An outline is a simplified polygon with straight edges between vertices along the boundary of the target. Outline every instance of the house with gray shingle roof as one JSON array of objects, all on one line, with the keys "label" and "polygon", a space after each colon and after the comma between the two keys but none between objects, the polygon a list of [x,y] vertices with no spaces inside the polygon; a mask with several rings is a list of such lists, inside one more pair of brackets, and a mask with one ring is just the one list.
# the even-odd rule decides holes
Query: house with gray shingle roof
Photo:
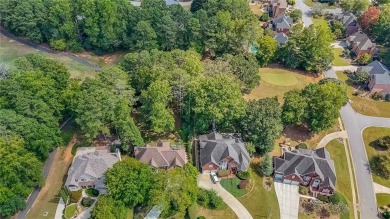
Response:
[{"label": "house with gray shingle roof", "polygon": [[281,32],[276,34],[275,34],[274,38],[276,41],[279,47],[280,46],[284,44],[287,43],[288,39],[288,37],[285,33]]},{"label": "house with gray shingle roof", "polygon": [[352,13],[348,11],[345,11],[341,13],[336,15],[335,19],[343,23],[346,29],[346,35],[348,36],[353,34],[359,30],[359,25],[357,17]]},{"label": "house with gray shingle roof", "polygon": [[215,172],[219,170],[228,170],[234,174],[240,171],[246,171],[249,167],[250,161],[250,157],[245,147],[245,144],[242,140],[239,135],[235,134],[221,134],[215,131],[205,135],[200,135],[198,139],[199,141],[199,166],[202,172]]},{"label": "house with gray shingle roof", "polygon": [[325,147],[314,150],[306,149],[300,149],[289,151],[285,150],[283,156],[274,158],[274,168],[275,172],[274,177],[275,181],[288,184],[308,186],[310,191],[314,196],[321,195],[331,195],[335,192],[336,178],[336,173],[334,163]]},{"label": "house with gray shingle roof", "polygon": [[383,93],[384,94],[389,94],[390,92],[390,72],[388,68],[383,64],[376,60],[365,66],[359,67],[357,70],[357,72],[361,71],[365,71],[369,73],[370,75],[368,85],[368,87],[372,93],[379,92]]},{"label": "house with gray shingle roof", "polygon": [[76,191],[80,189],[93,188],[105,191],[105,184],[104,186],[105,179],[105,172],[121,159],[119,152],[115,153],[109,153],[109,147],[79,147],[77,151],[67,175],[67,179],[64,185],[71,191]]},{"label": "house with gray shingle roof", "polygon": [[152,167],[158,169],[165,169],[169,170],[178,167],[182,167],[186,164],[188,160],[187,158],[185,149],[177,146],[171,146],[170,142],[166,142],[158,141],[156,146],[151,146],[147,145],[144,147],[134,147],[135,158],[141,162],[147,164]]},{"label": "house with gray shingle roof", "polygon": [[270,0],[268,10],[271,15],[271,17],[275,18],[281,15],[282,15],[286,12],[288,5],[287,1],[285,0]]},{"label": "house with gray shingle roof", "polygon": [[367,54],[374,55],[374,54],[376,51],[376,44],[372,42],[366,34],[360,31],[358,31],[351,35],[347,38],[346,43],[348,46],[352,47],[352,49],[358,57],[366,53]]},{"label": "house with gray shingle roof", "polygon": [[293,20],[292,18],[287,16],[283,14],[273,19],[272,18],[271,22],[273,30],[274,30],[279,33],[282,32],[286,34],[288,34],[290,31],[292,23],[293,25]]}]

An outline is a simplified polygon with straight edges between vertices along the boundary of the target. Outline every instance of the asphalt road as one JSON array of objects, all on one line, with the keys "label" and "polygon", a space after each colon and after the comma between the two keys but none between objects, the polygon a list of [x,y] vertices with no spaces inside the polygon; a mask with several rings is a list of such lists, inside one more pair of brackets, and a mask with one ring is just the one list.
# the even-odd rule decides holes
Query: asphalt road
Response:
[{"label": "asphalt road", "polygon": [[[377,218],[377,207],[371,172],[369,168],[369,163],[362,135],[364,129],[371,126],[378,127],[390,127],[390,118],[374,117],[362,115],[356,112],[348,102],[340,111],[340,113],[346,129],[351,150],[352,159],[354,166],[356,178],[359,198],[359,209],[360,207],[361,218]],[[325,72],[325,76],[331,78],[338,78],[333,68]]]},{"label": "asphalt road", "polygon": [[311,8],[305,4],[304,4],[303,0],[297,0],[296,3],[296,8],[302,11],[302,20],[304,24],[304,26],[308,27],[309,26],[313,23],[310,15],[311,13]]}]

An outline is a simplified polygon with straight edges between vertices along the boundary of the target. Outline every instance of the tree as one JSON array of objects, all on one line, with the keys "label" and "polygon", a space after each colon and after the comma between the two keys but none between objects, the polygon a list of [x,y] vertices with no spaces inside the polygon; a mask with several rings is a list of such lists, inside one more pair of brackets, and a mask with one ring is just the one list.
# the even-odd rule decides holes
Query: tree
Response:
[{"label": "tree", "polygon": [[356,71],[353,78],[354,83],[359,84],[367,84],[368,81],[370,76],[369,72],[368,72],[364,70],[359,70],[361,71]]},{"label": "tree", "polygon": [[385,136],[383,137],[382,137],[376,140],[376,145],[387,150],[390,149],[390,136]]},{"label": "tree", "polygon": [[175,123],[172,110],[168,108],[168,104],[169,104],[172,98],[171,96],[172,92],[169,83],[165,79],[160,81],[156,81],[151,84],[142,94],[140,100],[143,105],[141,109],[145,118],[149,123],[151,129],[158,133],[164,133],[162,132],[172,131],[174,128],[174,123]]},{"label": "tree", "polygon": [[126,217],[126,208],[122,202],[120,201],[116,201],[112,198],[109,196],[105,195],[101,195],[97,201],[94,207],[91,212],[91,219],[121,219]]},{"label": "tree", "polygon": [[295,0],[287,0],[287,3],[290,5],[295,5],[296,1],[295,3]]},{"label": "tree", "polygon": [[298,9],[293,10],[292,12],[290,12],[289,16],[292,18],[294,23],[300,20],[301,20],[302,16],[302,11]]},{"label": "tree", "polygon": [[284,124],[287,125],[293,125],[291,124],[300,125],[303,121],[305,111],[307,107],[307,103],[305,98],[302,94],[302,91],[298,90],[292,90],[287,92],[286,92],[284,96],[284,102],[282,108],[282,119]]},{"label": "tree", "polygon": [[373,26],[379,21],[380,13],[381,13],[379,9],[377,7],[373,6],[372,6],[369,8],[360,16],[359,21],[359,25],[361,26],[365,33],[371,33],[372,31]]},{"label": "tree", "polygon": [[260,66],[264,66],[268,64],[274,57],[278,47],[276,40],[272,37],[268,36],[264,36],[257,41],[257,52],[256,56],[259,62]]},{"label": "tree", "polygon": [[369,7],[371,3],[369,1],[363,0],[341,0],[341,6],[344,11],[350,11],[355,14],[359,14],[364,11]]},{"label": "tree", "polygon": [[253,100],[249,102],[246,111],[245,115],[241,119],[241,128],[244,140],[255,144],[257,150],[260,154],[264,154],[272,150],[274,145],[274,141],[280,136],[282,129],[281,110],[276,96],[273,98],[268,98],[257,100]]},{"label": "tree", "polygon": [[248,142],[244,145],[246,146],[246,150],[247,150],[250,156],[254,156],[252,155],[256,152],[256,148],[255,146],[252,142]]},{"label": "tree", "polygon": [[260,21],[266,22],[270,20],[270,17],[268,13],[264,13],[260,16],[259,20],[260,18]]},{"label": "tree", "polygon": [[232,72],[243,84],[243,90],[247,92],[251,91],[254,88],[259,85],[260,78],[258,65],[255,56],[251,54],[244,55],[242,54],[238,54],[231,59],[229,63],[231,66]]},{"label": "tree", "polygon": [[379,8],[381,12],[379,17],[379,21],[374,25],[373,30],[373,34],[375,35],[376,39],[377,42],[382,44],[384,46],[389,47],[390,43],[390,4],[383,4],[385,5],[380,5],[380,7]]},{"label": "tree", "polygon": [[271,156],[267,153],[264,157],[264,159],[259,165],[259,167],[260,173],[266,176],[268,176],[272,175],[273,171],[273,167],[272,160]]},{"label": "tree", "polygon": [[132,208],[139,204],[143,205],[147,203],[150,197],[149,192],[152,186],[154,174],[148,165],[141,163],[133,158],[126,158],[121,161],[115,164],[114,164],[113,168],[109,169],[106,174],[106,185],[109,192],[108,193],[113,199],[117,201],[121,201],[128,207]]},{"label": "tree", "polygon": [[155,31],[151,25],[148,21],[140,21],[135,28],[134,41],[134,45],[136,50],[150,50],[158,48],[157,41],[157,35]]},{"label": "tree", "polygon": [[370,54],[366,53],[363,53],[365,54],[359,56],[357,60],[357,62],[361,65],[366,65],[370,63],[372,59],[372,56]]},{"label": "tree", "polygon": [[161,206],[163,211],[162,213],[164,217],[176,215],[184,217],[187,208],[193,204],[196,200],[198,191],[197,180],[198,171],[195,167],[190,164],[186,164],[183,168],[177,168],[173,170],[166,172],[160,173],[155,180],[150,192],[151,198],[150,205],[157,205]]},{"label": "tree", "polygon": [[338,21],[334,21],[331,26],[332,31],[335,36],[337,39],[342,38],[345,34],[346,28],[342,22]]},{"label": "tree", "polygon": [[388,179],[390,176],[390,158],[388,154],[383,154],[385,155],[376,155],[370,158],[369,162],[370,166],[372,172],[378,176],[383,177],[381,178]]},{"label": "tree", "polygon": [[190,9],[191,12],[194,13],[199,10],[204,8],[204,6],[207,1],[208,0],[196,0],[192,1]]}]

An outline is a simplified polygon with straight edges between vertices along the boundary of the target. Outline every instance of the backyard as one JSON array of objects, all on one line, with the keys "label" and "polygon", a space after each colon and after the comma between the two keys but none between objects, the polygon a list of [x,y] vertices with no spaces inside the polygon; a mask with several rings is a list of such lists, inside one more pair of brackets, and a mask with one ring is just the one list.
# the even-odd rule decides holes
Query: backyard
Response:
[{"label": "backyard", "polygon": [[[374,156],[381,154],[388,153],[390,152],[379,151],[375,149],[375,145],[372,143],[376,140],[381,137],[388,136],[390,136],[390,128],[372,127],[368,127],[370,128],[366,128],[363,132],[363,137],[365,145],[366,152],[369,159]],[[390,179],[386,179],[379,176],[375,174],[373,174],[373,181],[381,185],[388,187],[390,187]]]},{"label": "backyard", "polygon": [[254,219],[267,218],[272,218],[279,219],[280,217],[279,207],[275,191],[273,185],[270,191],[266,190],[263,185],[263,178],[258,175],[253,171],[252,177],[252,181],[254,184],[254,188],[243,197],[237,199],[246,207],[246,208],[250,213]]},{"label": "backyard", "polygon": [[352,102],[352,107],[358,112],[362,114],[370,116],[385,117],[390,117],[390,102],[381,101],[377,101],[369,97],[365,97],[355,96],[353,95],[354,91],[354,87],[346,83],[348,76],[344,73],[341,71],[336,71],[337,75],[339,79],[347,84],[347,93],[349,98]]},{"label": "backyard", "polygon": [[202,216],[203,216],[207,219],[237,219],[237,217],[235,213],[228,207],[226,209],[220,210],[211,210],[195,204],[197,208],[197,217]]},{"label": "backyard", "polygon": [[310,74],[294,70],[290,70],[276,65],[272,65],[265,68],[259,68],[259,73],[261,77],[260,85],[252,90],[249,94],[245,95],[244,98],[248,100],[253,99],[262,99],[262,98],[278,96],[279,102],[283,102],[283,96],[285,92],[295,89],[301,89],[309,84],[319,82],[320,78]]},{"label": "backyard", "polygon": [[341,57],[343,50],[342,48],[333,48],[333,50],[332,50],[334,58],[333,63],[334,66],[346,66],[350,65],[350,60],[348,59],[344,59],[346,58]]}]

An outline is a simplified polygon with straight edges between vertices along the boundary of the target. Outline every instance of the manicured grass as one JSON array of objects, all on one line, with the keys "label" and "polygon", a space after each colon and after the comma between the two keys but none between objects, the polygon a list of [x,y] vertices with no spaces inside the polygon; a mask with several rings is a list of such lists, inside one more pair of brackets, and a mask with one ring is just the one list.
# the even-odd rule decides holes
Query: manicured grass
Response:
[{"label": "manicured grass", "polygon": [[[237,217],[235,213],[228,207],[226,209],[220,210],[211,210],[198,205],[198,209],[197,216],[203,216],[207,219],[237,219]],[[194,218],[189,218],[192,219]]]},{"label": "manicured grass", "polygon": [[126,219],[133,219],[134,210],[132,208],[128,208],[127,211],[126,215]]},{"label": "manicured grass", "polygon": [[[324,8],[325,9],[335,9],[336,7],[337,6],[326,4],[328,3],[318,3],[321,4]],[[319,2],[314,2],[311,0],[304,0],[304,2],[307,6],[312,7],[317,3]]]},{"label": "manicured grass", "polygon": [[333,48],[332,52],[333,52],[334,57],[333,64],[335,66],[346,66],[350,65],[350,60],[343,58],[340,56],[342,54],[343,50],[342,48]]},{"label": "manicured grass", "polygon": [[313,18],[312,16],[312,21],[315,26],[322,25],[328,25],[327,21],[322,17],[317,18]]},{"label": "manicured grass", "polygon": [[[371,99],[373,98],[367,97],[363,97],[355,96],[353,95],[354,91],[354,89],[352,86],[348,86],[347,89],[348,98],[352,100],[352,107],[358,112],[362,114],[370,116],[385,117],[390,117],[390,102],[378,101]],[[336,72],[338,77],[341,81],[346,82],[348,78],[348,76],[344,73],[341,71],[337,71],[339,72]]]},{"label": "manicured grass", "polygon": [[390,208],[390,194],[381,193],[377,193],[376,196],[377,203],[378,207],[387,206],[389,206]]},{"label": "manicured grass", "polygon": [[245,189],[240,189],[239,190],[238,185],[241,181],[241,180],[237,178],[233,178],[231,179],[222,179],[220,182],[221,186],[229,192],[234,196],[237,197],[241,197],[246,194],[246,193]]},{"label": "manicured grass", "polygon": [[72,218],[75,214],[77,210],[77,205],[75,204],[70,204],[72,205],[68,205],[65,209],[65,210],[64,214],[65,218]]},{"label": "manicured grass", "polygon": [[252,90],[252,92],[244,96],[245,99],[262,99],[262,98],[278,96],[279,102],[282,102],[284,93],[290,90],[297,89],[301,89],[309,84],[318,82],[321,78],[316,78],[311,75],[307,74],[303,74],[302,72],[296,71],[291,70],[277,66],[272,66],[268,67],[259,69],[259,73],[261,77],[260,85]]},{"label": "manicured grass", "polygon": [[[369,159],[373,156],[385,153],[385,152],[380,153],[373,147],[369,144],[379,138],[390,135],[390,128],[372,127],[368,127],[370,128],[366,128],[363,132],[363,137],[365,145],[366,152]],[[374,174],[373,175],[373,181],[384,186],[389,187],[390,187],[390,179],[385,179],[381,177]]]},{"label": "manicured grass", "polygon": [[326,148],[330,154],[331,158],[334,162],[336,170],[336,174],[337,178],[336,183],[336,191],[340,193],[344,196],[349,207],[349,217],[348,214],[342,216],[346,219],[350,218],[354,218],[353,213],[354,215],[353,208],[352,187],[351,186],[352,183],[349,176],[349,172],[347,160],[347,154],[346,156],[344,145],[338,140],[333,140],[327,144]]},{"label": "manicured grass", "polygon": [[64,64],[68,69],[71,74],[71,77],[85,79],[83,78],[90,77],[97,74],[91,69],[79,63],[74,61],[68,57],[62,55],[56,54],[51,54],[39,51],[33,48],[17,42],[10,39],[0,34],[0,63],[5,64],[9,68],[13,66],[15,59],[21,56],[31,53],[39,53],[51,59],[55,60]]},{"label": "manicured grass", "polygon": [[252,181],[254,184],[254,188],[247,194],[243,197],[238,199],[246,208],[254,218],[266,218],[279,219],[280,217],[279,206],[275,191],[273,185],[270,191],[265,190],[263,186],[263,178],[258,175],[252,171]]},{"label": "manicured grass", "polygon": [[262,8],[262,4],[256,4],[254,5],[249,5],[250,9],[254,15],[258,16],[259,18],[264,12]]}]

